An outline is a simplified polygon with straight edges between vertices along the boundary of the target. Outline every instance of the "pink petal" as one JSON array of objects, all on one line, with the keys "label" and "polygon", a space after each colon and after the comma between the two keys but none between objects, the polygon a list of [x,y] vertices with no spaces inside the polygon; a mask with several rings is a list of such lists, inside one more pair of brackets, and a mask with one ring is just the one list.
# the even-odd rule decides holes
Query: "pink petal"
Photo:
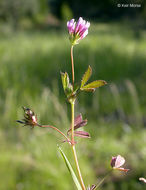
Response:
[{"label": "pink petal", "polygon": [[75,33],[77,33],[79,29],[79,26],[82,25],[82,24],[84,20],[83,20],[81,16],[78,20],[77,25],[76,23]]},{"label": "pink petal", "polygon": [[79,137],[86,138],[90,138],[90,136],[88,132],[82,131],[74,131],[74,135]]},{"label": "pink petal", "polygon": [[74,130],[79,129],[81,127],[85,126],[87,123],[87,119],[83,120],[78,124],[79,125],[74,126]]},{"label": "pink petal", "polygon": [[86,29],[82,34],[81,32],[80,38],[83,39],[88,33],[88,29]]},{"label": "pink petal", "polygon": [[74,124],[75,126],[79,124],[81,121],[82,123],[82,117],[81,112],[75,119]]},{"label": "pink petal", "polygon": [[83,21],[79,26],[77,32],[78,33],[80,33],[85,27],[85,21],[83,19]]},{"label": "pink petal", "polygon": [[115,163],[115,168],[118,168],[122,166],[125,162],[125,160],[122,156],[118,155],[116,160]]},{"label": "pink petal", "polygon": [[87,21],[86,26],[85,24],[86,28],[88,28],[90,27],[90,22]]},{"label": "pink petal", "polygon": [[73,33],[74,33],[75,26],[76,22],[75,24],[74,19],[71,19],[71,20],[67,22],[67,27],[70,34]]},{"label": "pink petal", "polygon": [[81,39],[83,39],[88,33],[88,28],[90,27],[90,23],[88,22],[85,23],[85,20],[83,24],[82,22],[82,25],[80,25],[78,32]]},{"label": "pink petal", "polygon": [[[87,119],[83,120],[82,117],[82,115],[80,114],[75,118],[74,125],[74,130],[79,129],[81,127],[85,126],[87,123]],[[69,134],[71,130],[71,126],[70,128],[67,132],[67,134]]]}]

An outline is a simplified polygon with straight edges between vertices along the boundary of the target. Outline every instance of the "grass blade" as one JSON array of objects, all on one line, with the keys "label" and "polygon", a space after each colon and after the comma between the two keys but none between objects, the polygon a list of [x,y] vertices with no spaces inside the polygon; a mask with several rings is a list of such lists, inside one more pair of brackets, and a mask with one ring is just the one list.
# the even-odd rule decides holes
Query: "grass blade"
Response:
[{"label": "grass blade", "polygon": [[82,190],[81,186],[78,180],[72,167],[66,156],[61,148],[58,146],[59,151],[61,155],[62,156],[65,163],[71,175],[76,186],[78,190]]}]

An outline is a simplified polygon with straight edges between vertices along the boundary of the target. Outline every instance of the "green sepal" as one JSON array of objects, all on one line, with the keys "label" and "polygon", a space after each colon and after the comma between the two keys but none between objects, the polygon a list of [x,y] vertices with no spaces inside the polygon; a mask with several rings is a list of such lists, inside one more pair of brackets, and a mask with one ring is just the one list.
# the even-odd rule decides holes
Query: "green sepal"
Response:
[{"label": "green sepal", "polygon": [[92,68],[89,66],[91,65],[89,65],[87,70],[83,76],[81,82],[81,88],[84,86],[89,79],[92,74]]},{"label": "green sepal", "polygon": [[61,76],[63,88],[66,95],[68,97],[72,94],[73,90],[73,87],[71,83],[70,85],[68,73],[67,72],[63,73],[61,71]]},{"label": "green sepal", "polygon": [[107,85],[107,82],[103,80],[97,80],[95,81],[94,81],[86,85],[81,88],[80,89],[80,90],[90,92],[94,92],[96,88],[98,88],[105,85],[106,83]]},{"label": "green sepal", "polygon": [[61,148],[58,146],[59,151],[61,155],[62,156],[65,163],[67,167],[67,168],[69,171],[75,184],[77,188],[77,190],[82,190],[81,186],[75,173],[69,161]]}]

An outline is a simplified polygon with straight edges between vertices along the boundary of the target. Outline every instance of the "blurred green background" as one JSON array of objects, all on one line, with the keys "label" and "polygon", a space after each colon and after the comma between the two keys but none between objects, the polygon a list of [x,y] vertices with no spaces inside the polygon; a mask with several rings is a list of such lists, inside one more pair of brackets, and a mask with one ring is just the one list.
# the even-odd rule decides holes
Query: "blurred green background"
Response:
[{"label": "blurred green background", "polygon": [[[145,130],[146,122],[146,87],[145,83],[146,79],[146,2],[139,0],[128,0],[127,3],[136,3],[141,4],[141,8],[118,8],[117,4],[125,1],[104,0],[100,2],[96,0],[79,0],[77,1],[69,0],[0,0],[0,122],[0,190],[44,190],[48,189],[61,190],[73,190],[75,187],[64,163],[57,150],[56,144],[62,143],[62,138],[52,130],[42,129],[36,128],[32,130],[28,127],[22,127],[14,121],[23,118],[23,112],[20,106],[25,106],[32,109],[37,113],[38,119],[41,123],[54,125],[66,132],[70,125],[70,108],[65,98],[60,78],[60,71],[66,71],[71,74],[70,51],[70,44],[66,27],[66,20],[82,16],[92,23],[88,35],[79,45],[74,48],[75,72],[75,78],[76,82],[80,81],[84,72],[90,63],[93,70],[93,75],[91,80],[98,79],[102,79],[107,81],[108,85],[99,89],[94,93],[81,93],[77,99],[75,115],[82,113],[83,117],[88,119],[88,124],[85,129],[91,134],[92,139],[77,139],[77,150],[82,172],[86,185],[92,184],[101,180],[110,168],[110,163],[111,157],[120,154],[125,157],[126,161],[125,167],[130,169],[127,175],[120,172],[113,172],[106,180],[100,189],[107,190],[140,190],[144,189],[144,185],[137,178],[146,176],[145,172],[146,168],[145,160],[146,156],[146,134]],[[61,144],[62,148],[72,162],[72,156],[68,144]]]}]

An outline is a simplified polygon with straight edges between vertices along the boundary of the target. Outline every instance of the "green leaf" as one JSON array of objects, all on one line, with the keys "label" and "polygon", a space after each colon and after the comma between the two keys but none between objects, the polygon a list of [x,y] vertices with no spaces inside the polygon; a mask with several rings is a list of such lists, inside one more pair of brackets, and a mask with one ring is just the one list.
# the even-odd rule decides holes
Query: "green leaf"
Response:
[{"label": "green leaf", "polygon": [[76,186],[78,190],[82,190],[81,186],[78,180],[72,167],[66,156],[61,148],[58,146],[59,151],[64,160],[65,163],[71,175]]},{"label": "green leaf", "polygon": [[62,86],[63,84],[64,91],[65,91],[69,84],[69,78],[67,72],[63,73],[61,71]]},{"label": "green leaf", "polygon": [[95,89],[100,87],[106,84],[107,84],[107,82],[103,80],[98,80],[94,81],[86,85],[81,88],[80,89],[84,91],[93,92],[95,91]]},{"label": "green leaf", "polygon": [[62,73],[61,71],[61,76],[63,88],[65,93],[67,96],[67,97],[71,95],[73,91],[73,88],[69,81],[69,77],[67,73],[68,72]]},{"label": "green leaf", "polygon": [[89,79],[92,74],[92,68],[90,66],[90,64],[87,70],[83,76],[82,79],[81,84],[81,88],[84,86]]}]

